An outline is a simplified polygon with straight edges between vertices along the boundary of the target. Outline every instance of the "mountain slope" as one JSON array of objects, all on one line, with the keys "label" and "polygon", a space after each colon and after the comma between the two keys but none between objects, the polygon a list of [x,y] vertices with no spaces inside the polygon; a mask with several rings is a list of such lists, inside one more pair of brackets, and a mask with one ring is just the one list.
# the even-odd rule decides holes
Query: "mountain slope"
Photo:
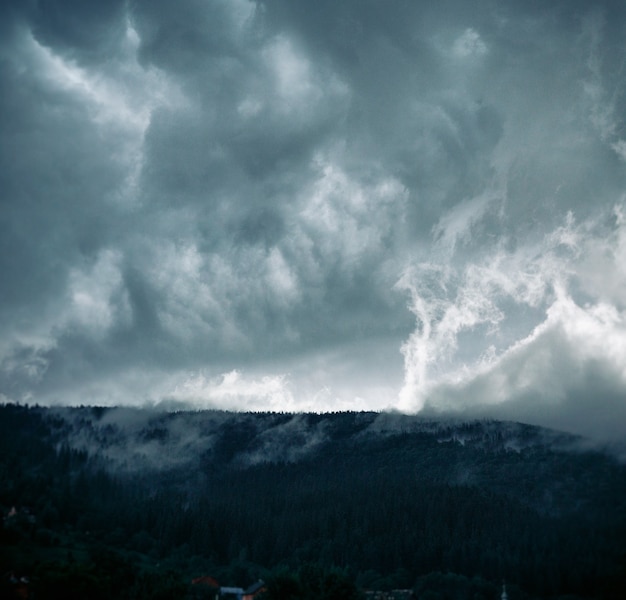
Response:
[{"label": "mountain slope", "polygon": [[198,564],[232,576],[234,568],[250,579],[261,569],[283,564],[293,568],[310,563],[348,568],[360,585],[368,587],[410,587],[427,574],[447,571],[497,582],[503,578],[534,596],[544,597],[567,593],[587,597],[610,597],[623,567],[623,542],[626,538],[626,466],[602,452],[585,449],[582,439],[519,424],[492,422],[439,422],[398,415],[369,413],[305,414],[301,415],[206,412],[168,412],[115,408],[31,408],[9,405],[0,407],[0,503],[6,516],[12,507],[28,507],[31,531],[9,519],[4,519],[2,569],[13,568],[19,545],[28,535],[58,542],[65,534],[89,547],[96,543],[160,561],[176,560],[184,570]]}]

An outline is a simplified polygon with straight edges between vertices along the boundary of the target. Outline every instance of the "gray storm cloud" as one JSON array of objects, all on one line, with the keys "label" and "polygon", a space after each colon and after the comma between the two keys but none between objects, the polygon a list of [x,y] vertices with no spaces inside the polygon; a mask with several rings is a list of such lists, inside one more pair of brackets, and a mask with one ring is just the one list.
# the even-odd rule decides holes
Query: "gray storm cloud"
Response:
[{"label": "gray storm cloud", "polygon": [[626,361],[624,243],[626,136],[624,128],[626,9],[617,1],[536,4],[525,2],[332,2],[220,0],[82,2],[4,2],[0,7],[0,191],[0,393],[5,400],[59,404],[139,404],[172,401],[226,409],[319,410],[400,408],[407,411],[448,411],[515,418],[612,439],[623,435]]}]

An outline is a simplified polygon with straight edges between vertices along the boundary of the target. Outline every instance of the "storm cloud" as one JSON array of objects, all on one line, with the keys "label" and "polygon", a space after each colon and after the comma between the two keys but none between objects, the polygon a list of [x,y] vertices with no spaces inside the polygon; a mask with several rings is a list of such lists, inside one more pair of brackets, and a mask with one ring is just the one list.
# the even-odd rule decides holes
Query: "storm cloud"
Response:
[{"label": "storm cloud", "polygon": [[626,10],[621,2],[471,2],[235,0],[119,1],[32,0],[0,4],[0,393],[3,400],[48,404],[132,404],[174,402],[221,409],[290,410],[386,409],[476,414],[519,419],[613,440],[626,434],[626,46]]}]

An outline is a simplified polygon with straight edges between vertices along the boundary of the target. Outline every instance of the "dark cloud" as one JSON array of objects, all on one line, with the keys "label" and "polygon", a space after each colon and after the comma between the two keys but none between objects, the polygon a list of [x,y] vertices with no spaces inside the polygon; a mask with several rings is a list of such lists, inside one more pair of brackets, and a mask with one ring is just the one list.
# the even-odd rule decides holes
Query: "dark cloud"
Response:
[{"label": "dark cloud", "polygon": [[41,43],[80,60],[95,61],[105,61],[111,52],[116,53],[124,36],[125,0],[114,0],[104,3],[93,0],[46,0],[35,4],[29,15],[29,23],[36,38]]},{"label": "dark cloud", "polygon": [[[454,410],[471,405],[486,411],[584,431],[592,389],[601,390],[605,410],[620,412],[619,393],[626,385],[620,368],[624,313],[624,164],[626,160],[624,40],[626,14],[620,2],[418,2],[183,1],[79,2],[57,0],[0,4],[0,189],[0,393],[8,399],[47,402],[137,403],[170,399],[226,408],[383,408]],[[563,362],[530,369],[527,356],[542,353]],[[581,340],[610,339],[610,352],[598,343],[581,355]],[[597,437],[611,428],[600,420],[588,430]],[[557,373],[569,386],[554,388],[547,384]],[[582,368],[589,377],[567,376]]]}]

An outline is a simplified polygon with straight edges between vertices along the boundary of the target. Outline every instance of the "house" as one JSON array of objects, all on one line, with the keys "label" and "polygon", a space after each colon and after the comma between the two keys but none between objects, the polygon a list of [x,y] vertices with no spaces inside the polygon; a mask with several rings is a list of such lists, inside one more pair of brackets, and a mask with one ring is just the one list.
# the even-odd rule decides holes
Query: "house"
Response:
[{"label": "house", "polygon": [[27,599],[32,597],[30,593],[29,580],[26,576],[19,577],[13,572],[8,573],[8,588],[11,592],[13,598],[22,599]]},{"label": "house", "polygon": [[413,600],[415,596],[412,589],[395,589],[390,591],[365,590],[365,596],[366,600]]},{"label": "house", "polygon": [[220,587],[219,583],[213,578],[209,576],[203,576],[193,579],[191,583],[194,585],[206,585],[206,586],[219,589]]},{"label": "house", "polygon": [[243,593],[242,600],[254,600],[255,597],[261,594],[267,590],[264,580],[259,580],[247,588]]},{"label": "house", "polygon": [[237,587],[226,587],[222,586],[224,587],[220,587],[220,598],[228,595],[235,596],[238,600],[242,600],[244,592],[243,588]]},{"label": "house", "polygon": [[215,593],[210,595],[217,600],[219,598],[234,598],[237,600],[254,600],[260,594],[266,590],[266,585],[264,581],[260,580],[250,586],[245,590],[240,587],[222,586],[213,578],[209,576],[201,576],[192,580],[192,585],[204,596],[211,591]]},{"label": "house", "polygon": [[195,578],[191,581],[193,593],[193,598],[208,600],[208,599],[219,600],[220,592],[220,587],[218,582],[213,578],[209,576],[202,576]]}]

